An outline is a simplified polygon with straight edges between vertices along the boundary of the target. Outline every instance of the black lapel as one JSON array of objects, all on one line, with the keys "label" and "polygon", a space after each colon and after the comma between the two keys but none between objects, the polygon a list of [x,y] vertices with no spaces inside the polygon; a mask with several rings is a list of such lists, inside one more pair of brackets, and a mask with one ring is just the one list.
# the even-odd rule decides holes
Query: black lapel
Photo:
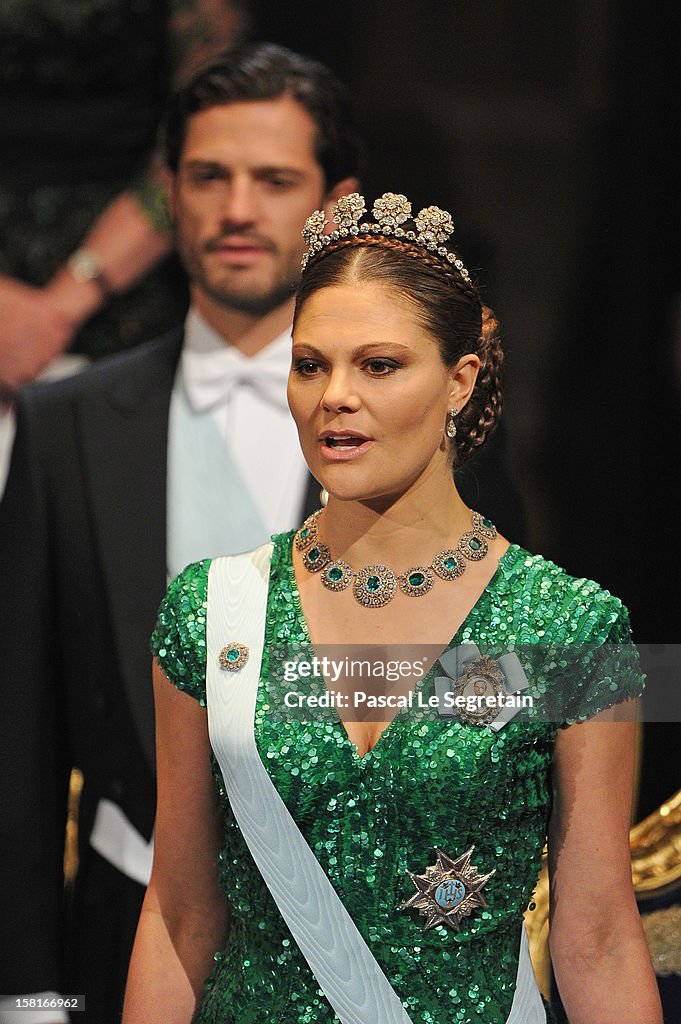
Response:
[{"label": "black lapel", "polygon": [[157,609],[166,587],[166,469],[169,401],[183,333],[177,332],[159,341],[138,348],[108,365],[103,388],[93,388],[80,407],[85,473],[90,492],[92,515],[122,681],[139,738],[150,768],[154,770],[154,718],[149,638],[155,622]]}]

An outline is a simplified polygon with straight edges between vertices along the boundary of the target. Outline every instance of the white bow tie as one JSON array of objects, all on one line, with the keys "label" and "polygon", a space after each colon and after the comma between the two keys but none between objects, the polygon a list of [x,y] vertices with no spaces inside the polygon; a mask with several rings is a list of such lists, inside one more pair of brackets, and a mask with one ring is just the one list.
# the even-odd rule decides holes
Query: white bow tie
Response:
[{"label": "white bow tie", "polygon": [[240,387],[251,387],[266,401],[279,408],[287,410],[286,387],[288,371],[288,362],[276,357],[272,359],[262,358],[235,360],[233,352],[227,349],[223,352],[213,352],[208,355],[188,351],[183,354],[183,374],[189,400],[195,411],[200,412],[228,404]]}]

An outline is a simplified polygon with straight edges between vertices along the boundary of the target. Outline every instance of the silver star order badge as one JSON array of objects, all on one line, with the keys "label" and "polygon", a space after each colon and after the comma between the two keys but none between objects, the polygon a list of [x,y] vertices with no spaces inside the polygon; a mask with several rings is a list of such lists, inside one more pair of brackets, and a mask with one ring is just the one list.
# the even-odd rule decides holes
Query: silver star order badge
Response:
[{"label": "silver star order badge", "polygon": [[443,923],[458,931],[461,920],[478,907],[487,908],[487,903],[481,891],[497,869],[483,875],[470,861],[475,846],[456,859],[452,859],[436,847],[437,860],[435,865],[427,867],[423,875],[408,873],[417,891],[405,903],[401,904],[400,909],[415,908],[427,919],[423,931]]}]

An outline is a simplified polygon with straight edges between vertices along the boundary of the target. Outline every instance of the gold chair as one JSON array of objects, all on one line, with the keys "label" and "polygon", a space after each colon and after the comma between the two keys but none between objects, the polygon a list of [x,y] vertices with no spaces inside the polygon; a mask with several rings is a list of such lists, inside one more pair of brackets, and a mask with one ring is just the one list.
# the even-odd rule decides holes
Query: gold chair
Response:
[{"label": "gold chair", "polygon": [[[658,976],[681,975],[681,789],[632,829],[630,834],[632,857],[632,876],[655,972]],[[646,902],[654,899],[658,907],[645,913]],[[659,898],[668,896],[669,905],[659,907]]]}]

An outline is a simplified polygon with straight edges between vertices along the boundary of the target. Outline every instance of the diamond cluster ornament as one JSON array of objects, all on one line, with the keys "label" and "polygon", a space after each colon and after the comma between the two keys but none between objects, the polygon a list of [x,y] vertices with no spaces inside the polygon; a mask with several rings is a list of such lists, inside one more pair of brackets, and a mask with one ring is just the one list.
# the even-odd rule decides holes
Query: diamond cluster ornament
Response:
[{"label": "diamond cluster ornament", "polygon": [[235,641],[226,645],[221,651],[218,657],[218,663],[221,668],[231,672],[238,671],[245,665],[248,660],[249,654],[249,649],[247,645]]},{"label": "diamond cluster ornament", "polygon": [[404,195],[388,192],[376,200],[372,209],[372,214],[380,225],[384,227],[396,228],[411,216],[412,209],[411,204]]},{"label": "diamond cluster ornament", "polygon": [[382,607],[392,599],[397,588],[397,579],[392,570],[383,564],[371,564],[364,567],[354,574],[353,587],[353,594],[357,602],[365,607]]},{"label": "diamond cluster ornament", "polygon": [[460,552],[455,549],[444,549],[435,556],[432,563],[432,567],[435,573],[442,579],[446,581],[450,581],[456,579],[462,575],[466,568],[466,564]]},{"label": "diamond cluster ornament", "polygon": [[319,241],[324,234],[324,230],[328,222],[323,211],[317,210],[311,216],[307,218],[302,234],[305,241],[308,246]]},{"label": "diamond cluster ornament", "polygon": [[435,583],[432,566],[415,566],[398,577],[398,582],[401,590],[408,596],[422,596],[430,591],[433,587]]},{"label": "diamond cluster ornament", "polygon": [[326,588],[334,592],[340,592],[348,587],[354,576],[353,570],[348,563],[341,559],[337,559],[325,567],[321,573],[321,578],[322,582]]},{"label": "diamond cluster ornament", "polygon": [[406,902],[400,905],[400,909],[417,909],[420,915],[426,918],[423,931],[443,923],[458,931],[461,920],[469,915],[477,908],[487,908],[487,903],[481,891],[497,869],[485,874],[480,874],[476,866],[471,864],[471,856],[475,847],[473,845],[467,852],[454,860],[436,847],[436,864],[427,867],[423,876],[407,871],[417,891]]},{"label": "diamond cluster ornament", "polygon": [[352,193],[341,197],[336,203],[332,209],[332,215],[333,219],[341,229],[350,229],[357,226],[361,217],[366,211],[365,198],[358,193]]},{"label": "diamond cluster ornament", "polygon": [[319,509],[308,517],[301,528],[297,532],[295,536],[295,544],[298,551],[305,551],[309,548],[316,542],[318,535],[318,527],[317,520],[323,509]]},{"label": "diamond cluster ornament", "polygon": [[[375,200],[372,209],[373,221],[360,222],[367,210],[365,199],[360,193],[351,193],[338,199],[332,209],[332,217],[337,227],[326,234],[327,221],[323,210],[316,210],[307,220],[302,233],[308,248],[302,258],[302,270],[306,268],[310,259],[320,253],[323,249],[339,239],[369,234],[397,238],[421,247],[443,258],[469,284],[471,280],[468,271],[456,253],[448,249],[445,244],[451,237],[454,227],[451,215],[437,206],[425,207],[413,218],[411,202],[400,193],[387,192]],[[405,230],[402,225],[411,219],[415,229]]]},{"label": "diamond cluster ornament", "polygon": [[474,511],[473,510],[472,517],[474,532],[482,535],[490,539],[494,539],[496,536],[496,529],[493,523],[487,518],[478,512]]},{"label": "diamond cluster ornament", "polygon": [[328,565],[331,560],[330,551],[327,545],[317,542],[303,554],[303,562],[307,570],[312,573],[316,573],[321,571]]},{"label": "diamond cluster ornament", "polygon": [[415,225],[418,231],[417,241],[425,245],[445,242],[453,232],[454,228],[453,222],[450,214],[435,206],[422,209],[415,219]]}]

